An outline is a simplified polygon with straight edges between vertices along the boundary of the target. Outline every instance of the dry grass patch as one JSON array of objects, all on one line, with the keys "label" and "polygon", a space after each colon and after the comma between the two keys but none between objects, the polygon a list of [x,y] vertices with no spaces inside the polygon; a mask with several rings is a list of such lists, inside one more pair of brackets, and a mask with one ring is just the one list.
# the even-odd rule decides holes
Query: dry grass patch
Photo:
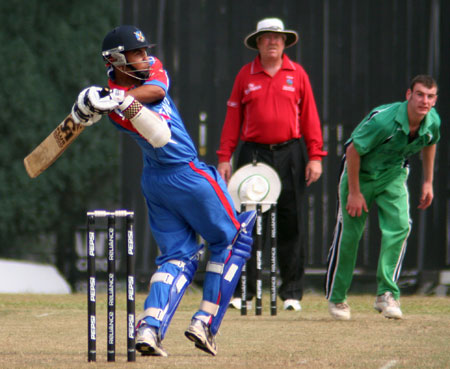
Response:
[{"label": "dry grass patch", "polygon": [[[60,369],[105,368],[241,368],[400,368],[448,368],[450,361],[449,345],[450,339],[450,298],[407,296],[402,298],[402,308],[406,319],[399,321],[387,320],[373,310],[373,296],[351,296],[348,301],[352,309],[352,320],[347,322],[334,321],[328,316],[327,303],[322,296],[307,294],[302,302],[303,311],[299,312],[282,311],[280,301],[278,316],[269,316],[268,295],[264,295],[264,308],[262,316],[255,316],[253,311],[243,318],[237,310],[228,311],[217,338],[218,356],[212,357],[194,348],[193,343],[184,338],[184,332],[202,297],[199,291],[190,289],[184,298],[167,333],[164,345],[170,356],[166,358],[138,357],[135,364],[126,363],[125,296],[118,293],[116,363],[106,363],[106,296],[99,293],[97,306],[98,324],[97,363],[87,363],[87,324],[86,297],[83,293],[65,296],[23,295],[0,295],[0,368],[56,368]],[[146,296],[140,293],[137,297],[137,306],[141,307]]]}]

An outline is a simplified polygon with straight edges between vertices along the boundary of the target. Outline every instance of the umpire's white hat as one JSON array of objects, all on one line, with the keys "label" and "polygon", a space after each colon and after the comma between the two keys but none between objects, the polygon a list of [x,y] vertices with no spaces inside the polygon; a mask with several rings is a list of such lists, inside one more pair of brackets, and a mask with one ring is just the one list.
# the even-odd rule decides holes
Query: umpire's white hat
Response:
[{"label": "umpire's white hat", "polygon": [[232,198],[237,211],[241,212],[241,204],[246,204],[246,210],[252,210],[256,209],[256,204],[261,203],[263,212],[268,211],[271,205],[276,203],[281,191],[281,181],[276,171],[269,165],[262,163],[255,163],[246,165],[237,170],[232,176],[228,184],[228,190]]},{"label": "umpire's white hat", "polygon": [[284,29],[284,23],[280,19],[276,18],[267,18],[260,20],[257,24],[257,29],[246,37],[244,41],[245,46],[249,48],[249,49],[258,50],[257,45],[257,39],[261,34],[269,32],[281,33],[286,36],[285,44],[285,48],[292,46],[297,43],[298,39],[298,35],[296,31]]}]

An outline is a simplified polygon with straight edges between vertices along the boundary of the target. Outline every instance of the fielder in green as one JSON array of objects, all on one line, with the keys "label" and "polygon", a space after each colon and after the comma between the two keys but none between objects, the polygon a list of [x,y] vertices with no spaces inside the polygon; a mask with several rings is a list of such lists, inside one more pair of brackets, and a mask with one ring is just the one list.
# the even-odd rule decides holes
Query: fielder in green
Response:
[{"label": "fielder in green", "polygon": [[437,85],[433,78],[427,75],[419,75],[413,79],[406,93],[406,101],[379,106],[371,111],[356,128],[347,142],[339,184],[337,222],[328,258],[326,282],[326,297],[329,301],[329,311],[332,317],[338,320],[349,320],[351,315],[346,299],[352,281],[359,243],[363,233],[369,210],[374,203],[378,206],[379,226],[381,230],[381,245],[377,270],[377,296],[373,307],[387,318],[402,319],[402,314],[399,301],[400,291],[397,282],[406,248],[406,242],[411,229],[411,223],[409,213],[409,196],[406,182],[409,170],[407,160],[413,154],[421,152],[423,167],[423,181],[419,209],[426,209],[433,201],[433,175],[436,144],[439,140],[440,118],[434,108],[437,98]]}]

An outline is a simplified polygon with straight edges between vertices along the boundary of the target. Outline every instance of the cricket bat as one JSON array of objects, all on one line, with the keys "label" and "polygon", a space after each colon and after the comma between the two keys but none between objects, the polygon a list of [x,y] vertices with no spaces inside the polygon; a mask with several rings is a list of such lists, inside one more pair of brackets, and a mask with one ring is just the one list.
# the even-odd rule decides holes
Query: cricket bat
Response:
[{"label": "cricket bat", "polygon": [[37,146],[29,155],[25,157],[24,162],[25,168],[28,174],[32,179],[39,175],[55,162],[70,145],[81,133],[85,128],[83,125],[75,123],[71,114],[69,114],[55,129],[52,133]]}]

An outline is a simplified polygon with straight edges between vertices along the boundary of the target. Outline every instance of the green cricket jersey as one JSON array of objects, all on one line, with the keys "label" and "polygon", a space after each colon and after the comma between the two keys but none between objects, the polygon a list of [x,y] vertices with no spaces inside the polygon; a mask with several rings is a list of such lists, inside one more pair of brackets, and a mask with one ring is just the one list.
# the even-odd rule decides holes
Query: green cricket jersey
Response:
[{"label": "green cricket jersey", "polygon": [[355,148],[361,157],[360,175],[368,179],[377,179],[380,175],[392,170],[403,167],[406,159],[419,151],[426,146],[432,145],[438,142],[440,138],[440,117],[434,108],[428,113],[422,122],[414,140],[410,140],[409,135],[410,132],[407,111],[407,101],[403,102],[398,102],[380,106],[372,110],[359,124],[352,133],[351,137],[347,143],[353,142]]}]

